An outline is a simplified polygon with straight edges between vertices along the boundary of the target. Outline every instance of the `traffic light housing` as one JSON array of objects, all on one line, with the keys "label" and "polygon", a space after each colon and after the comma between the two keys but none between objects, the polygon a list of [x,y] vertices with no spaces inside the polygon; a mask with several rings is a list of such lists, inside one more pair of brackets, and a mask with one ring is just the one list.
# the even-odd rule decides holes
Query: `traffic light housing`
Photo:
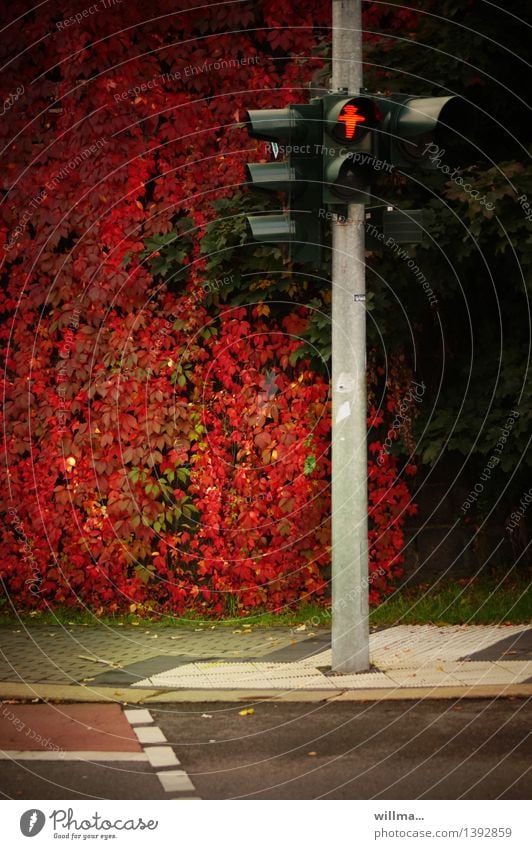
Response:
[{"label": "traffic light housing", "polygon": [[378,157],[396,167],[404,169],[418,168],[422,170],[434,170],[437,166],[429,154],[434,153],[434,148],[456,148],[461,127],[467,126],[466,109],[465,101],[456,96],[434,97],[414,97],[402,94],[394,94],[387,97],[379,96],[378,103],[381,115],[381,125],[376,136]]},{"label": "traffic light housing", "polygon": [[432,170],[438,167],[433,154],[435,150],[446,146],[457,149],[460,128],[467,125],[465,102],[457,96],[433,97],[428,98],[399,94],[386,95],[365,93],[351,96],[345,91],[323,96],[323,125],[322,146],[323,202],[331,205],[371,202],[371,188],[380,171],[392,173],[394,168]]},{"label": "traffic light housing", "polygon": [[322,256],[323,226],[319,212],[321,205],[321,133],[322,103],[318,100],[311,104],[294,104],[283,109],[249,110],[246,117],[246,127],[250,136],[268,142],[274,161],[263,163],[248,163],[247,168],[247,181],[252,187],[268,192],[286,194],[286,201],[277,213],[247,216],[248,226],[254,241],[286,245],[291,259],[301,262],[311,262],[319,266]]},{"label": "traffic light housing", "polygon": [[[248,110],[245,124],[250,136],[268,143],[273,161],[247,164],[248,184],[258,189],[286,197],[272,213],[247,216],[248,227],[255,242],[287,246],[292,260],[321,264],[324,235],[324,205],[343,212],[349,203],[371,204],[372,188],[380,172],[393,173],[395,167],[402,170],[418,169],[431,171],[438,168],[440,160],[433,154],[448,145],[449,151],[442,150],[450,164],[454,152],[460,149],[460,130],[467,125],[467,108],[464,100],[455,96],[433,97],[415,97],[403,94],[372,94],[349,95],[348,90],[340,90],[304,104],[294,104],[281,109]],[[403,228],[404,241],[418,242],[419,233],[397,211],[383,217],[383,226]]]},{"label": "traffic light housing", "polygon": [[364,203],[369,201],[372,178],[375,172],[374,162],[377,150],[376,133],[381,125],[382,117],[377,100],[372,96],[350,96],[345,92],[323,96],[322,172],[323,186],[323,203],[338,205],[353,202]]}]

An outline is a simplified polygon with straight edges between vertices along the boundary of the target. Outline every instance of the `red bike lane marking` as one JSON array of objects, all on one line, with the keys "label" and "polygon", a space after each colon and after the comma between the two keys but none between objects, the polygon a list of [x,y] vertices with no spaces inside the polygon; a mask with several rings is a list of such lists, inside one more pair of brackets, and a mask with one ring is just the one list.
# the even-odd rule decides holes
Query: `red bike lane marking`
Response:
[{"label": "red bike lane marking", "polygon": [[3,703],[0,707],[0,751],[80,751],[141,752],[142,748],[132,728],[119,705],[82,704],[62,705],[38,704],[9,704]]}]

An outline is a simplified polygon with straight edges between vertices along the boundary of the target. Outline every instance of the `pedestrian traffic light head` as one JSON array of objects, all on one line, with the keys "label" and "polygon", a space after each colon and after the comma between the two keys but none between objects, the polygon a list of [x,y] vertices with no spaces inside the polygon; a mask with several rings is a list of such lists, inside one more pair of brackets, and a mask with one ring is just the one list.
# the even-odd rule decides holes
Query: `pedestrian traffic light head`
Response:
[{"label": "pedestrian traffic light head", "polygon": [[336,142],[343,143],[351,148],[358,147],[379,124],[382,117],[375,102],[369,98],[363,97],[356,97],[348,98],[333,95],[327,98],[328,107],[326,111],[326,129],[331,138]]},{"label": "pedestrian traffic light head", "polygon": [[362,96],[347,96],[343,93],[327,95],[323,98],[324,107],[323,136],[322,147],[323,199],[325,203],[338,204],[349,202],[367,202],[373,175],[373,164],[375,160],[376,134],[380,128],[382,117],[377,101],[370,97]]}]

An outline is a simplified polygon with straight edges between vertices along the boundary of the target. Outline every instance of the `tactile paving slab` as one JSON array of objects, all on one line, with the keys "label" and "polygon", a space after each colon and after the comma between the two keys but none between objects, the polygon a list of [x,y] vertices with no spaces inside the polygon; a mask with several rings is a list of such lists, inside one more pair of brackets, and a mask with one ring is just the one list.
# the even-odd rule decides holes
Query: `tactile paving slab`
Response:
[{"label": "tactile paving slab", "polygon": [[500,641],[502,631],[506,639],[515,639],[523,630],[523,626],[500,627],[492,626],[455,627],[417,626],[401,626],[370,635],[370,654],[376,668],[371,672],[349,675],[330,672],[332,656],[331,649],[324,649],[294,662],[272,662],[271,657],[265,662],[234,663],[223,660],[185,664],[145,678],[132,686],[184,689],[279,689],[287,690],[308,689],[339,689],[417,687],[436,687],[483,684],[505,684],[525,683],[532,674],[532,661],[462,661],[462,654],[472,647],[487,647]]},{"label": "tactile paving slab", "polygon": [[302,689],[337,690],[337,684],[317,670],[300,663],[228,663],[221,661],[214,663],[201,663],[184,666],[148,678],[133,685],[135,687],[154,687],[184,689],[278,689],[289,690]]},{"label": "tactile paving slab", "polygon": [[[526,626],[494,626],[490,625],[456,626],[437,626],[429,625],[409,626],[403,625],[370,635],[370,657],[373,664],[382,669],[409,667],[442,661],[455,661],[463,659],[480,659],[479,654],[491,652],[492,656],[486,659],[495,659],[501,654],[496,649],[497,644],[504,642],[505,650],[510,651],[510,646],[518,641],[528,629]],[[511,655],[506,655],[505,659],[510,659]]]}]

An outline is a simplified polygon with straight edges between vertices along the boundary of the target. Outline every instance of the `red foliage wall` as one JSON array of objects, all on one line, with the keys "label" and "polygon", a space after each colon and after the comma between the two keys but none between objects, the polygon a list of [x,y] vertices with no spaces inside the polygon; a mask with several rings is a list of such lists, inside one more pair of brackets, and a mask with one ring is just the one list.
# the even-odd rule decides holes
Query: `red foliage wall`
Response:
[{"label": "red foliage wall", "polygon": [[[311,371],[307,361],[290,361],[306,321],[304,310],[271,311],[267,304],[218,310],[208,299],[191,296],[208,277],[201,249],[202,227],[213,217],[212,200],[231,196],[242,182],[250,144],[238,123],[251,100],[267,108],[306,98],[306,83],[322,61],[311,56],[329,36],[326,4],[312,0],[302,6],[281,2],[226,3],[194,10],[195,2],[158,2],[146,4],[106,0],[85,16],[86,6],[57,3],[27,12],[25,3],[10,4],[11,24],[3,44],[3,194],[0,223],[4,366],[2,529],[0,575],[13,603],[24,606],[79,604],[110,611],[141,603],[152,609],[179,612],[193,605],[215,612],[240,611],[260,604],[271,608],[326,591],[329,556],[329,416],[327,383]],[[393,457],[371,469],[372,563],[382,566],[372,587],[373,601],[386,589],[400,565],[404,514],[413,509]],[[147,237],[172,232],[186,215],[197,229],[181,260],[190,267],[185,292],[160,285],[142,259]]]}]

